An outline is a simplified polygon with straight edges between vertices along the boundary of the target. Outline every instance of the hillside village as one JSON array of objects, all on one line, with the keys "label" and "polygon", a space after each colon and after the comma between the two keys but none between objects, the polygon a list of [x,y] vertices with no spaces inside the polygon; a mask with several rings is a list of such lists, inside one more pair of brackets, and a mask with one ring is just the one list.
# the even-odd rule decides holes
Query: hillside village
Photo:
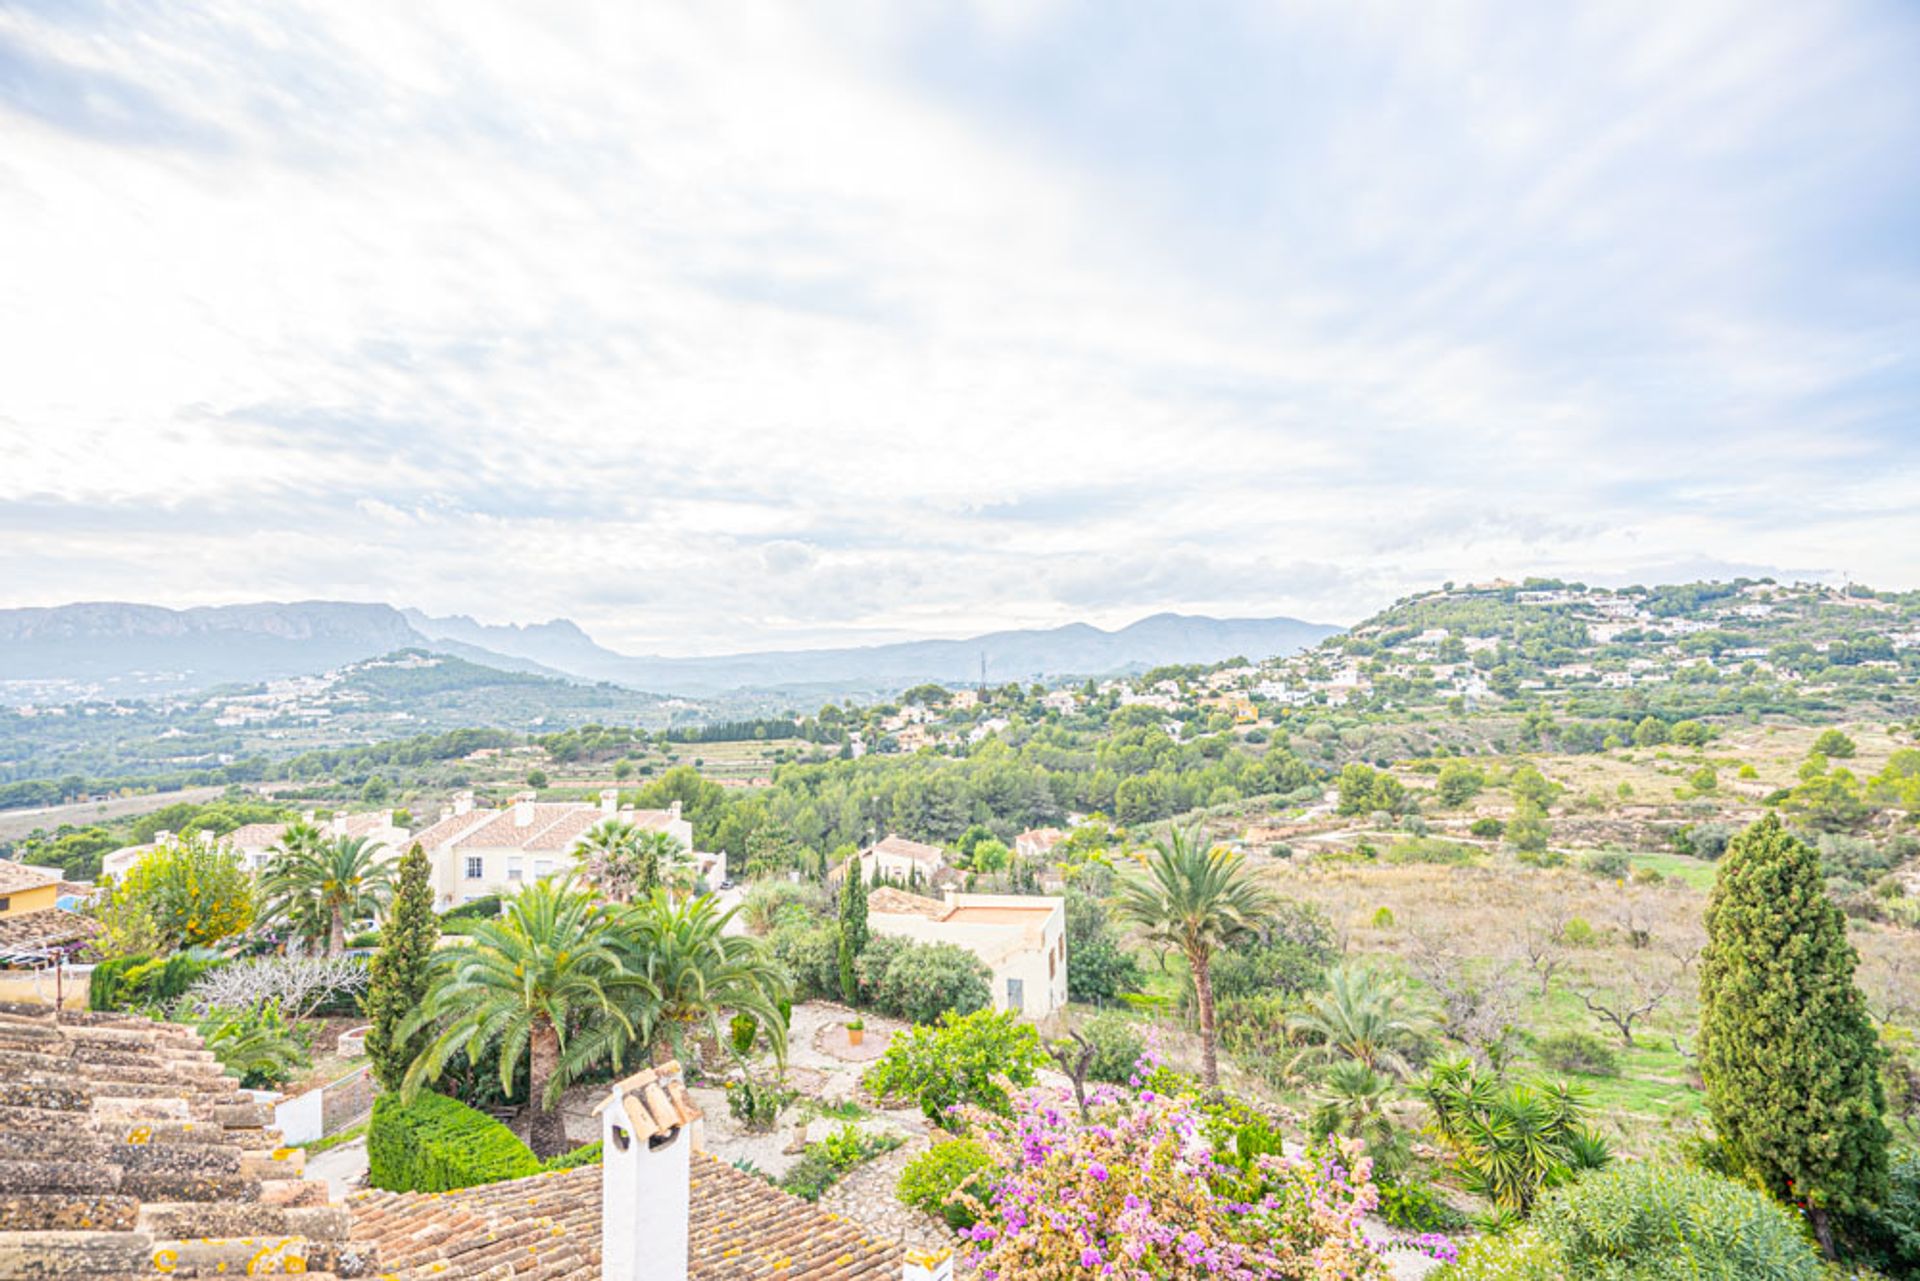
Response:
[{"label": "hillside village", "polygon": [[[1554,1186],[1653,1170],[1717,1197],[1689,1161],[1712,1116],[1699,1050],[1709,895],[1729,861],[1784,856],[1844,925],[1875,1050],[1896,1179],[1919,1188],[1920,864],[1920,599],[1754,582],[1615,591],[1530,580],[1419,593],[1310,651],[1043,684],[917,685],[886,701],[679,728],[591,720],[528,736],[483,727],[263,761],[261,776],[133,814],[16,837],[0,896],[0,1044],[33,1074],[136,1045],[199,1083],[180,1101],[124,1108],[103,1065],[86,1068],[88,1109],[160,1123],[223,1115],[236,1169],[318,1214],[222,1218],[256,1232],[280,1223],[289,1257],[345,1275],[496,1276],[491,1239],[529,1240],[517,1203],[567,1226],[550,1240],[554,1273],[634,1252],[600,1202],[615,1177],[613,1131],[686,1136],[691,1156],[626,1172],[699,1249],[731,1250],[708,1196],[804,1236],[855,1223],[878,1274],[938,1281],[989,1264],[978,1188],[1056,1189],[1018,1157],[1018,1135],[1083,1099],[1157,1125],[1156,1095],[1193,1109],[1214,1161],[1239,1162],[1218,1196],[1275,1195],[1316,1168],[1277,1158],[1307,1150],[1370,1160],[1365,1193],[1299,1239],[1367,1277],[1456,1276],[1460,1251],[1488,1253]],[[465,1008],[516,1009],[487,966],[545,967],[562,953],[590,960],[604,1053],[575,1062],[526,1047],[535,1077],[480,1041],[445,1058],[383,1047],[413,1008],[457,1040]],[[67,1193],[28,1172],[17,1190],[35,1206],[0,1229],[0,1268],[71,1268],[74,1258],[227,1258],[182,1241],[215,1221],[132,1201],[86,1239],[58,1237]],[[1245,886],[1259,923],[1196,950],[1158,921],[1186,866],[1211,865]],[[1518,1108],[1534,1088],[1567,1100],[1548,1141],[1504,1184],[1485,1165],[1518,1158],[1449,1110]],[[287,710],[341,686],[332,680],[219,698],[223,716]],[[1126,1160],[1097,1125],[1066,1137],[1083,1168]],[[1846,1221],[1883,1276],[1911,1275],[1898,1247]],[[420,1235],[434,1198],[446,1197],[472,1236]],[[21,1125],[56,1107],[52,1077],[36,1077]],[[402,655],[379,679],[433,677],[436,660]],[[759,1274],[721,1260],[688,1275],[725,1281]],[[1355,1019],[1379,1029],[1384,1058],[1348,1036]],[[403,1083],[431,1069],[433,1088],[409,1102]],[[124,1169],[124,1153],[89,1145],[85,1157]]]}]

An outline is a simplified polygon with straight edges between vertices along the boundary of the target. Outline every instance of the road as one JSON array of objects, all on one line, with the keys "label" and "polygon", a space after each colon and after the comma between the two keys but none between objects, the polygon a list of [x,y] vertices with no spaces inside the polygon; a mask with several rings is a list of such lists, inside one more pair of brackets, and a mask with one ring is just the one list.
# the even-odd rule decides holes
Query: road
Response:
[{"label": "road", "polygon": [[201,803],[216,799],[225,792],[222,787],[198,787],[175,791],[33,808],[0,810],[0,840],[17,839],[37,829],[53,830],[62,824],[80,826],[143,814],[183,801]]}]

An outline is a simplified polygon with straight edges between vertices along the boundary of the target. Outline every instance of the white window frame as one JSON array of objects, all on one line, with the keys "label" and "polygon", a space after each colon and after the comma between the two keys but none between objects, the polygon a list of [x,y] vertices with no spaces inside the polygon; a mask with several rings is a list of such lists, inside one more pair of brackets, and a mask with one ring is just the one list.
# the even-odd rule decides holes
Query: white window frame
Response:
[{"label": "white window frame", "polygon": [[479,880],[484,878],[484,858],[480,856],[466,856],[465,863],[465,880]]}]

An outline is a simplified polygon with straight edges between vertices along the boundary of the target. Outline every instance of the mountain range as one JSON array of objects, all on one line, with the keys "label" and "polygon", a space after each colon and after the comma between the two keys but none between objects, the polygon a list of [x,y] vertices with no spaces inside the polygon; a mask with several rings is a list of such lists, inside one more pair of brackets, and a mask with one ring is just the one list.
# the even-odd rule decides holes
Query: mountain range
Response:
[{"label": "mountain range", "polygon": [[308,674],[405,648],[424,648],[502,669],[696,698],[748,691],[805,697],[891,693],[923,681],[970,684],[981,676],[996,682],[1106,675],[1164,664],[1213,662],[1240,654],[1254,660],[1308,648],[1340,629],[1284,617],[1228,619],[1162,613],[1110,632],[1081,622],[1055,628],[1001,631],[959,640],[926,640],[862,647],[773,651],[701,657],[628,656],[600,645],[573,622],[562,619],[531,625],[490,625],[463,616],[437,617],[374,603],[308,601],[175,609],[130,603],[87,603],[0,611],[0,699],[47,698],[47,686],[81,685],[114,695],[158,694]]}]

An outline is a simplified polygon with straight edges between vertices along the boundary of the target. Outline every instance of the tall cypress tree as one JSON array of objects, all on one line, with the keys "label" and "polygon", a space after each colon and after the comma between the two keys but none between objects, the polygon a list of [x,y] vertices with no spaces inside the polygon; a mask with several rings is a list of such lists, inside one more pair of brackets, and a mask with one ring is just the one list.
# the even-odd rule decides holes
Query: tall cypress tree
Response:
[{"label": "tall cypress tree", "polygon": [[395,893],[381,931],[381,945],[372,962],[364,1008],[371,1021],[365,1044],[375,1074],[384,1090],[397,1090],[414,1059],[430,1039],[432,1029],[422,1029],[404,1042],[396,1039],[396,1028],[421,1005],[430,986],[430,963],[440,933],[434,910],[429,860],[417,842],[400,860]]},{"label": "tall cypress tree", "polygon": [[860,878],[860,863],[856,857],[847,862],[847,880],[841,884],[841,946],[838,953],[841,966],[841,999],[850,1005],[861,992],[852,965],[866,949],[866,882]]},{"label": "tall cypress tree", "polygon": [[1736,1157],[1774,1196],[1803,1206],[1824,1250],[1834,1255],[1831,1214],[1862,1211],[1886,1195],[1888,1158],[1879,1044],[1855,977],[1858,956],[1847,938],[1844,915],[1826,894],[1818,854],[1769,815],[1734,838],[1721,862],[1706,914],[1708,938],[1701,969],[1700,1066],[1714,1123]]}]

